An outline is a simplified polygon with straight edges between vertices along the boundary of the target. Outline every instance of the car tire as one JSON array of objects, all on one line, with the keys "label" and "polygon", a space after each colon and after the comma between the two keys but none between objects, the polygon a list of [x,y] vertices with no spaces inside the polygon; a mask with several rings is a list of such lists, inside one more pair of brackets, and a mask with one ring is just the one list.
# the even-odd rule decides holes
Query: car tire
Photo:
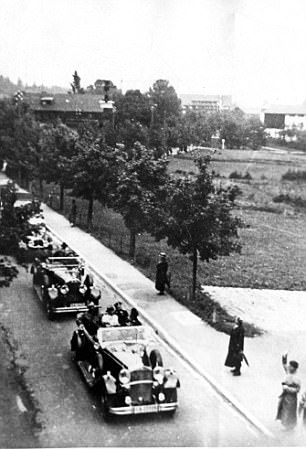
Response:
[{"label": "car tire", "polygon": [[52,309],[49,304],[48,302],[46,306],[47,308],[47,315],[49,320],[52,321],[54,320],[54,313]]},{"label": "car tire", "polygon": [[159,351],[159,350],[154,349],[156,350],[152,350],[149,357],[151,365],[151,366],[153,369],[157,366],[163,366],[163,362],[162,357]]},{"label": "car tire", "polygon": [[104,420],[107,421],[109,420],[111,416],[109,410],[109,406],[107,398],[107,394],[103,392],[101,395],[101,407]]},{"label": "car tire", "polygon": [[167,416],[167,417],[172,418],[175,416],[176,412],[177,409],[175,408],[176,409],[169,411],[163,413]]}]

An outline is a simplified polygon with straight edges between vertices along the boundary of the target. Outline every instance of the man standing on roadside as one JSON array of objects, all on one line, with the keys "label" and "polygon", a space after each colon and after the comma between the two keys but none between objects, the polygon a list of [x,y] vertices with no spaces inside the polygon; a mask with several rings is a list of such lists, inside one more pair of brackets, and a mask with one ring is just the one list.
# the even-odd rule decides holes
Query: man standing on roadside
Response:
[{"label": "man standing on roadside", "polygon": [[156,270],[156,276],[155,289],[159,291],[158,295],[164,295],[165,286],[167,285],[170,289],[170,285],[168,273],[168,264],[165,253],[160,253],[159,258],[159,262],[157,263]]},{"label": "man standing on roadside", "polygon": [[244,329],[242,320],[240,318],[236,318],[234,327],[231,332],[229,344],[228,354],[225,362],[225,366],[234,368],[232,372],[234,376],[241,376],[241,366],[243,358],[244,344]]},{"label": "man standing on roadside", "polygon": [[71,226],[75,226],[76,222],[77,211],[76,200],[74,199],[72,199],[71,211],[70,212],[69,220],[71,224]]}]

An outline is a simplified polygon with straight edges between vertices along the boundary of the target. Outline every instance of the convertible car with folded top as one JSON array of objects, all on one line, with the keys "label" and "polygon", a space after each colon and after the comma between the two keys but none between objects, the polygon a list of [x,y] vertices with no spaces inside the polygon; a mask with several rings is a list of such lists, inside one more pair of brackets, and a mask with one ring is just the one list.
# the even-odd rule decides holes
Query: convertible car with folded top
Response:
[{"label": "convertible car with folded top", "polygon": [[48,314],[49,319],[53,319],[56,314],[74,312],[83,312],[88,310],[88,304],[93,303],[98,308],[101,295],[101,291],[94,285],[93,279],[90,273],[85,274],[83,264],[80,258],[76,257],[50,257],[44,262],[36,260],[32,266],[33,282],[33,286],[39,298],[45,306]]},{"label": "convertible car with folded top", "polygon": [[148,330],[145,326],[100,327],[95,336],[90,335],[83,324],[79,320],[78,327],[74,332],[71,341],[71,349],[75,354],[75,360],[87,385],[95,390],[101,399],[102,410],[105,417],[113,415],[126,415],[152,413],[161,413],[174,414],[178,406],[177,389],[180,385],[176,372],[172,369],[164,368],[162,358],[157,346],[157,342],[149,336]]}]

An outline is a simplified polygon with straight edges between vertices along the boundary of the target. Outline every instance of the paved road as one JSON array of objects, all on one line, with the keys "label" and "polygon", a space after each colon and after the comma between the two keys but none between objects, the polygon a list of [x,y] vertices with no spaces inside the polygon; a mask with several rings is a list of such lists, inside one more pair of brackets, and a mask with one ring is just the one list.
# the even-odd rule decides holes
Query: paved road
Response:
[{"label": "paved road", "polygon": [[0,402],[1,406],[0,419],[0,447],[7,447],[13,446],[24,447],[38,447],[39,445],[33,427],[33,417],[30,399],[28,393],[23,387],[21,377],[16,372],[14,368],[14,359],[15,355],[11,347],[7,342],[7,336],[5,330],[0,327],[0,352],[1,356],[0,371]]},{"label": "paved road", "polygon": [[[165,363],[175,368],[179,373],[182,386],[180,393],[180,408],[174,418],[155,416],[128,417],[117,419],[110,423],[104,423],[97,399],[86,388],[72,362],[69,347],[69,343],[74,325],[74,319],[68,316],[59,318],[52,322],[48,321],[44,310],[32,289],[30,274],[21,269],[20,275],[14,282],[11,289],[0,289],[0,320],[10,332],[19,349],[19,363],[23,366],[25,382],[31,386],[38,405],[37,420],[42,427],[39,437],[39,444],[44,447],[83,446],[211,446],[219,445],[226,446],[246,446],[263,444],[240,416],[220,399],[206,384],[179,361],[177,357],[164,348],[163,352]],[[114,297],[110,291],[104,290],[103,301],[105,305],[113,302]],[[7,404],[1,404],[1,415]],[[15,446],[20,446],[16,438]],[[2,444],[9,447],[15,444]]]}]

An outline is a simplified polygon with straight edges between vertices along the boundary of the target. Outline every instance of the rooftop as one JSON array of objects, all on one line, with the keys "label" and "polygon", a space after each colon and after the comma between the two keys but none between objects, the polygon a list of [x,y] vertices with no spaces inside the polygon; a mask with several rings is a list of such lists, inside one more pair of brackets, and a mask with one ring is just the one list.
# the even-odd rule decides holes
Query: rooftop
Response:
[{"label": "rooftop", "polygon": [[296,115],[306,115],[306,105],[271,105],[264,107],[262,110],[263,113],[272,114]]},{"label": "rooftop", "polygon": [[180,97],[181,100],[183,105],[186,105],[191,104],[194,102],[220,102],[224,105],[231,105],[232,103],[232,99],[231,95],[227,95],[201,94],[181,94]]},{"label": "rooftop", "polygon": [[41,94],[25,94],[25,98],[26,100],[34,111],[43,111],[45,110],[57,112],[74,112],[79,109],[83,112],[94,113],[103,112],[104,109],[113,109],[113,104],[112,100],[105,104],[104,95],[94,94],[49,94],[43,93]]}]

